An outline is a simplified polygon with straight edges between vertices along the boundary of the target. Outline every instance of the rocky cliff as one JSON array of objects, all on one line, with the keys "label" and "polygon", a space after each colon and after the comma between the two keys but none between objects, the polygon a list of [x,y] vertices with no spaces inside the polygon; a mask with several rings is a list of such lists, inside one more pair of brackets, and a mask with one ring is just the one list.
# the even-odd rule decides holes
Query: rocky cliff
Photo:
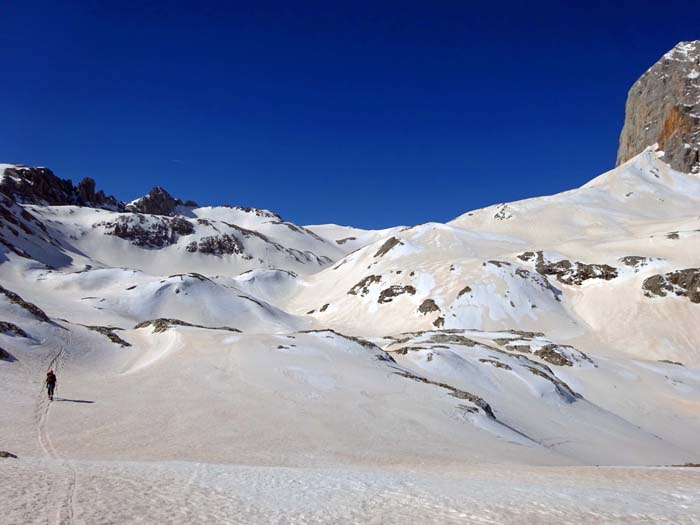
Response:
[{"label": "rocky cliff", "polygon": [[113,196],[108,196],[101,190],[96,191],[94,178],[83,178],[75,187],[70,180],[57,177],[50,169],[42,167],[29,167],[17,165],[5,165],[4,169],[0,169],[0,192],[19,202],[30,204],[57,205],[76,205],[117,210],[124,206]]},{"label": "rocky cliff", "polygon": [[620,143],[617,158],[617,165],[622,164],[639,153],[645,148],[657,143],[664,154],[663,160],[677,170],[687,173],[700,173],[700,41],[680,42],[639,78],[630,89],[627,100],[625,122],[620,138]]}]

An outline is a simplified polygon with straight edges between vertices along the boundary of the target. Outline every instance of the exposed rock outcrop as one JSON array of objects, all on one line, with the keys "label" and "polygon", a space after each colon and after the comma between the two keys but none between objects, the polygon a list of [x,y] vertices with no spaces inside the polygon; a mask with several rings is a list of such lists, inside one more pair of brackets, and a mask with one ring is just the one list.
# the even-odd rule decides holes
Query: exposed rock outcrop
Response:
[{"label": "exposed rock outcrop", "polygon": [[377,275],[369,275],[364,278],[353,286],[347,293],[350,295],[359,295],[363,297],[369,293],[369,289],[372,284],[379,283],[381,280],[381,276]]},{"label": "exposed rock outcrop", "polygon": [[418,312],[419,312],[425,315],[426,314],[437,311],[440,311],[440,309],[433,299],[427,298],[429,299],[424,300],[418,308]]},{"label": "exposed rock outcrop", "polygon": [[648,278],[643,282],[642,287],[644,291],[644,295],[651,298],[655,296],[660,297],[665,297],[669,294],[673,294],[680,297],[686,297],[693,303],[700,303],[700,268],[690,268],[652,276]]},{"label": "exposed rock outcrop", "polygon": [[444,316],[440,316],[434,320],[432,324],[437,328],[443,328],[445,324],[445,318]]},{"label": "exposed rock outcrop", "polygon": [[119,209],[122,205],[113,196],[108,196],[101,190],[96,191],[96,181],[92,178],[86,177],[79,182],[75,189],[78,197],[78,204],[99,207],[105,207],[111,209]]},{"label": "exposed rock outcrop", "polygon": [[442,388],[448,390],[449,395],[458,399],[467,400],[483,411],[485,415],[492,419],[497,419],[490,405],[482,398],[474,394],[456,388],[445,383],[433,381],[405,370],[402,370],[394,373],[409,379]]},{"label": "exposed rock outcrop", "polygon": [[108,196],[101,190],[95,192],[95,181],[91,178],[85,178],[75,186],[70,180],[57,177],[50,169],[42,167],[28,167],[19,165],[6,168],[0,175],[0,192],[19,202],[30,204],[57,205],[75,205],[118,210],[124,207],[114,196]]},{"label": "exposed rock outcrop", "polygon": [[210,327],[191,323],[177,319],[167,318],[159,318],[157,319],[144,321],[134,326],[134,329],[139,329],[151,326],[153,327],[153,333],[162,333],[174,326],[192,327],[213,330],[221,330],[241,333],[240,329],[225,326],[221,327]]},{"label": "exposed rock outcrop", "polygon": [[164,189],[160,187],[154,187],[148,194],[126,205],[126,210],[145,214],[164,215],[172,215],[178,206],[185,205],[182,201],[173,197]]},{"label": "exposed rock outcrop", "polygon": [[557,377],[553,374],[550,374],[540,369],[533,366],[526,366],[527,369],[533,374],[552,383],[561,397],[569,403],[572,403],[579,399],[583,399],[580,393],[574,391],[569,385]]},{"label": "exposed rock outcrop", "polygon": [[338,337],[354,342],[367,349],[375,351],[378,360],[393,363],[397,362],[385,351],[374,343],[358,337],[346,335],[331,329],[313,329],[309,330],[303,330],[298,333],[332,334]]},{"label": "exposed rock outcrop", "polygon": [[480,358],[479,361],[480,362],[489,364],[494,367],[503,369],[511,371],[512,369],[513,368],[506,364],[501,362],[494,359],[482,358]]},{"label": "exposed rock outcrop", "polygon": [[382,290],[378,298],[378,302],[381,304],[390,302],[396,297],[403,294],[415,295],[416,291],[415,287],[408,285],[404,286],[398,285],[393,285],[388,288]]},{"label": "exposed rock outcrop", "polygon": [[0,294],[2,294],[12,303],[25,310],[38,320],[44,322],[51,323],[50,319],[44,311],[34,304],[24,300],[21,296],[1,286],[0,287]]},{"label": "exposed rock outcrop", "polygon": [[122,347],[129,347],[132,345],[118,336],[114,331],[123,330],[117,327],[95,326],[83,325],[88,329],[99,333],[107,337],[112,343],[118,344]]},{"label": "exposed rock outcrop", "polygon": [[585,280],[594,279],[610,280],[618,277],[618,270],[615,268],[606,264],[588,264],[580,262],[570,261],[565,259],[556,261],[552,261],[547,258],[542,251],[535,252],[524,252],[517,257],[524,261],[534,263],[536,271],[542,275],[550,275],[555,276],[559,282],[569,285],[581,285]]},{"label": "exposed rock outcrop", "polygon": [[376,258],[381,257],[387,253],[396,246],[404,244],[396,237],[391,237],[381,246],[374,256]]},{"label": "exposed rock outcrop", "polygon": [[472,288],[468,285],[459,291],[457,298],[459,298],[464,294],[472,292]]},{"label": "exposed rock outcrop", "polygon": [[534,354],[544,360],[552,364],[559,366],[572,366],[572,362],[563,352],[559,351],[558,346],[554,344],[547,344],[535,351]]},{"label": "exposed rock outcrop", "polygon": [[13,355],[8,352],[2,348],[0,348],[0,361],[14,362],[16,360]]},{"label": "exposed rock outcrop", "polygon": [[339,239],[335,241],[338,245],[342,245],[349,241],[353,241],[357,239],[356,237],[349,237],[345,238]]},{"label": "exposed rock outcrop", "polygon": [[151,248],[161,248],[176,243],[180,236],[194,234],[194,225],[182,217],[150,217],[140,214],[127,215],[119,215],[115,221],[95,224],[95,226],[103,226],[107,229],[106,233],[130,241],[137,246]]},{"label": "exposed rock outcrop", "polygon": [[242,254],[244,250],[242,243],[234,235],[222,234],[223,235],[209,236],[204,237],[198,241],[193,241],[185,248],[189,252],[197,252],[212,255],[225,255]]},{"label": "exposed rock outcrop", "polygon": [[618,165],[625,162],[653,144],[658,143],[660,150],[664,151],[663,160],[676,170],[688,173],[700,173],[700,41],[680,43],[667,53],[635,82],[628,94],[624,127],[621,134],[617,160]]},{"label": "exposed rock outcrop", "polygon": [[2,334],[27,338],[29,337],[27,333],[22,329],[16,325],[12,323],[4,321],[0,321],[0,334]]},{"label": "exposed rock outcrop", "polygon": [[634,268],[634,271],[637,272],[644,267],[654,260],[654,258],[642,256],[627,256],[619,258],[619,262],[626,266]]},{"label": "exposed rock outcrop", "polygon": [[268,218],[279,221],[282,221],[282,218],[277,214],[269,210],[258,208],[237,206],[223,205],[222,207],[228,208],[255,215],[255,216],[260,217]]}]

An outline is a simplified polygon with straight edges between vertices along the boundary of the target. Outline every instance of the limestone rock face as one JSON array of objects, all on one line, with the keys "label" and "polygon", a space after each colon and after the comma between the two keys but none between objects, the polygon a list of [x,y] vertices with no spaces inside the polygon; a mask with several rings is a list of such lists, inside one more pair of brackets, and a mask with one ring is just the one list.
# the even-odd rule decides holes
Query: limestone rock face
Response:
[{"label": "limestone rock face", "polygon": [[640,77],[630,89],[627,100],[625,122],[621,135],[616,165],[622,164],[639,153],[647,147],[657,143],[664,153],[663,160],[676,170],[687,173],[700,173],[700,41],[680,42]]}]

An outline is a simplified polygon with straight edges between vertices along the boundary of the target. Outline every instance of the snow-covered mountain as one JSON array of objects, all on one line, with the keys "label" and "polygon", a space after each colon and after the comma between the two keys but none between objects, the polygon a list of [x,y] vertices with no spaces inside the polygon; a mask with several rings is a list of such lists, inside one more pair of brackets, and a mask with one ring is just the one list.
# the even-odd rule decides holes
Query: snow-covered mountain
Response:
[{"label": "snow-covered mountain", "polygon": [[[372,439],[381,442],[414,419],[439,447],[425,452],[423,440],[392,443],[391,449],[364,447],[367,460],[419,455],[431,463],[477,454],[485,460],[549,464],[664,464],[691,461],[700,453],[695,438],[700,422],[687,412],[700,400],[699,301],[700,177],[672,171],[652,148],[580,188],[557,195],[502,204],[466,213],[447,224],[432,223],[373,232],[326,224],[302,228],[264,209],[153,204],[167,216],[137,211],[143,199],[109,210],[97,206],[45,205],[2,196],[2,310],[5,321],[0,345],[10,357],[0,369],[11,385],[27,362],[40,367],[64,347],[65,374],[78,374],[85,394],[106,378],[128,396],[163,374],[176,378],[184,365],[189,396],[194,389],[199,405],[226,412],[248,436],[252,422],[227,408],[231,397],[253,405],[259,430],[304,407],[325,430],[313,438],[329,449],[312,461],[322,464],[338,455],[351,454],[363,432],[349,438],[346,425],[367,429],[376,416],[388,424],[372,430]],[[130,403],[119,403],[92,422],[110,446],[90,458],[124,454],[120,439],[102,417],[123,419],[118,432],[147,434],[152,422],[128,415]],[[263,442],[240,452],[216,445],[229,431],[215,424],[203,439],[218,461],[265,456],[271,449]],[[187,445],[194,435],[173,430],[167,451],[147,446],[142,457],[208,459]],[[164,399],[148,401],[162,415],[172,412],[186,425],[210,412]],[[303,463],[294,426],[281,428],[273,441],[287,443],[283,463]],[[94,446],[91,432],[85,439],[65,432],[84,451]],[[22,454],[35,453],[28,443],[12,443]],[[399,392],[410,387],[412,402],[408,408]],[[220,389],[234,389],[216,409]],[[371,398],[371,417],[361,408]],[[212,374],[225,383],[212,386]]]},{"label": "snow-covered mountain", "polygon": [[[425,224],[400,230],[353,253],[328,268],[307,278],[309,284],[286,305],[297,314],[310,313],[324,325],[371,337],[416,330],[477,328],[487,330],[518,329],[543,332],[572,341],[580,339],[585,351],[599,351],[602,346],[636,357],[678,360],[696,366],[700,361],[700,325],[693,321],[698,314],[698,242],[700,238],[700,177],[671,171],[650,148],[636,158],[578,189],[557,195],[504,204],[466,213],[448,224]],[[666,322],[671,315],[676,322]]]},{"label": "snow-covered mountain", "polygon": [[[19,455],[69,459],[69,499],[80,473],[109,477],[94,460],[163,462],[168,461],[273,467],[413,469],[457,475],[464,465],[557,466],[565,469],[596,465],[668,465],[700,461],[700,232],[700,175],[671,170],[656,147],[648,147],[627,162],[566,193],[474,209],[445,224],[431,223],[373,231],[335,225],[298,226],[267,210],[225,206],[209,207],[175,198],[161,187],[127,204],[96,190],[92,178],[75,186],[46,169],[0,164],[0,433],[0,446]],[[78,403],[54,403],[50,411],[36,384],[49,366],[59,371],[61,397]],[[212,469],[208,487],[224,483]]]}]

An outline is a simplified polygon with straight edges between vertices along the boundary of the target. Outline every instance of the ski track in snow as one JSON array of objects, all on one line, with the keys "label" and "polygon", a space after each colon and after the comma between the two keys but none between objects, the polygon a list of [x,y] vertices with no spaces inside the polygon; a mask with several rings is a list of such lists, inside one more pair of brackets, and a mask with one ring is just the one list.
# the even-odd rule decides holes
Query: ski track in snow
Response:
[{"label": "ski track in snow", "polygon": [[203,468],[203,463],[196,463],[192,465],[192,472],[183,489],[184,497],[183,506],[187,513],[187,517],[186,521],[191,523],[196,521],[196,514],[193,510],[193,496],[195,489],[195,485],[200,474]]},{"label": "ski track in snow", "polygon": [[[76,486],[77,486],[77,471],[70,460],[60,462],[69,470],[67,486],[62,492],[66,492],[64,497],[57,502],[54,523],[58,525],[74,523]],[[39,415],[37,427],[37,436],[39,445],[45,457],[51,459],[58,460],[60,457],[51,440],[48,428],[48,418],[52,401],[48,400],[45,389],[43,384],[42,389],[37,401]],[[55,369],[58,377],[63,378],[64,366],[64,361],[63,357],[67,347],[71,346],[72,338],[71,332],[67,331],[66,341],[48,363],[45,370]]]},{"label": "ski track in snow", "polygon": [[[246,524],[253,523],[305,524],[309,523],[442,524],[462,523],[629,524],[694,524],[700,522],[699,473],[681,469],[610,468],[544,468],[499,466],[466,468],[460,473],[428,474],[409,471],[342,468],[314,469],[173,463],[95,462],[77,461],[76,466],[85,482],[83,491],[78,496],[83,503],[77,523],[214,523]],[[12,483],[0,497],[4,511],[0,523],[38,523],[37,508],[27,508],[17,496],[31,497],[38,492],[40,475],[54,476],[63,469],[59,461],[30,459],[5,465],[2,472]]]}]

